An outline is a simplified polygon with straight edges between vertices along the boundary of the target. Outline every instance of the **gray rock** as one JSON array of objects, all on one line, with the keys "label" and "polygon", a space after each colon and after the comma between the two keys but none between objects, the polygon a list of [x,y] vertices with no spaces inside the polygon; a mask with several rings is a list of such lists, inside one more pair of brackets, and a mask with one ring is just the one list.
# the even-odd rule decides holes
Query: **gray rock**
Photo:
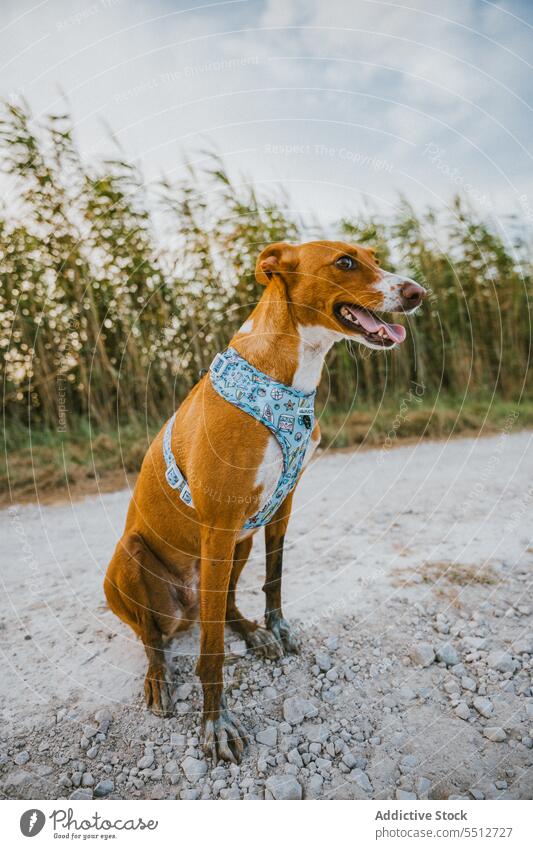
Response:
[{"label": "gray rock", "polygon": [[175,696],[176,700],[180,701],[184,701],[189,698],[193,691],[193,685],[189,683],[185,683],[178,686],[175,691]]},{"label": "gray rock", "polygon": [[113,718],[112,714],[109,710],[104,708],[99,710],[95,715],[96,721],[100,723],[103,722],[111,722]]},{"label": "gray rock", "polygon": [[342,757],[342,761],[349,769],[353,769],[357,764],[357,760],[351,751],[347,751]]},{"label": "gray rock", "polygon": [[468,706],[465,702],[461,702],[456,706],[455,711],[456,715],[461,719],[467,721],[470,717],[470,710]]},{"label": "gray rock", "polygon": [[482,697],[478,697],[473,700],[473,704],[475,708],[480,714],[486,718],[490,717],[494,711],[494,708],[492,704],[487,698]]},{"label": "gray rock", "polygon": [[279,800],[300,800],[302,797],[302,788],[298,780],[292,775],[284,774],[286,775],[274,775],[268,778],[265,784],[265,798]]},{"label": "gray rock", "polygon": [[417,798],[416,794],[402,789],[397,789],[395,794],[397,800],[416,800]]},{"label": "gray rock", "polygon": [[241,640],[231,642],[229,646],[231,654],[238,656],[246,656],[247,652],[247,647],[246,643],[242,640]]},{"label": "gray rock", "polygon": [[30,756],[28,752],[24,750],[20,752],[14,757],[14,761],[17,765],[21,766],[25,764],[30,760]]},{"label": "gray rock", "polygon": [[511,655],[506,652],[500,651],[492,651],[487,657],[487,665],[491,668],[503,673],[513,672],[518,668],[519,664],[513,659]]},{"label": "gray rock", "polygon": [[364,792],[371,795],[373,791],[373,787],[366,773],[362,769],[358,768],[354,768],[349,774],[348,777],[350,780],[355,782]]},{"label": "gray rock", "polygon": [[181,748],[185,747],[186,743],[186,738],[184,734],[180,733],[170,733],[170,745],[173,747]]},{"label": "gray rock", "polygon": [[102,798],[108,795],[113,792],[114,788],[114,784],[113,780],[109,779],[106,779],[99,781],[94,790],[94,796],[97,798]]},{"label": "gray rock", "polygon": [[149,769],[154,762],[154,757],[153,752],[149,752],[137,761],[137,765],[139,769]]},{"label": "gray rock", "polygon": [[87,772],[82,775],[81,780],[81,785],[86,788],[87,787],[91,787],[95,784],[93,775],[89,772]]},{"label": "gray rock", "polygon": [[440,662],[444,662],[448,666],[454,666],[460,662],[460,658],[458,653],[451,643],[447,642],[439,646],[436,653],[437,659]]},{"label": "gray rock", "polygon": [[486,738],[493,742],[502,742],[507,739],[507,735],[504,729],[498,726],[494,726],[490,727],[485,727],[483,733]]},{"label": "gray rock", "polygon": [[310,742],[324,744],[328,739],[330,735],[330,729],[324,724],[314,724],[308,726],[304,729],[306,737]]},{"label": "gray rock", "polygon": [[198,760],[190,756],[188,756],[182,761],[181,766],[188,781],[194,783],[203,777],[207,771],[207,763],[203,760]]},{"label": "gray rock", "polygon": [[328,672],[332,666],[332,662],[331,658],[327,652],[320,650],[315,653],[315,661],[319,668],[323,672]]},{"label": "gray rock", "polygon": [[431,782],[428,778],[423,776],[419,776],[416,781],[415,787],[417,794],[420,799],[427,798],[431,787]]},{"label": "gray rock", "polygon": [[533,635],[528,637],[522,638],[516,641],[513,645],[514,651],[518,654],[533,654]]},{"label": "gray rock", "polygon": [[435,653],[432,646],[429,643],[421,642],[413,646],[410,651],[410,657],[415,664],[422,667],[428,667],[435,661]]},{"label": "gray rock", "polygon": [[74,790],[69,797],[70,800],[93,800],[93,791],[86,789],[80,789],[82,788]]},{"label": "gray rock", "polygon": [[310,779],[306,786],[306,794],[308,798],[317,798],[321,797],[324,780],[322,776],[318,774],[314,774]]},{"label": "gray rock", "polygon": [[198,800],[200,793],[200,789],[185,789],[180,792],[180,799],[185,800]]},{"label": "gray rock", "polygon": [[314,704],[310,701],[297,696],[293,696],[285,700],[283,706],[283,714],[285,721],[293,725],[300,724],[304,719],[316,717],[318,714],[318,710]]},{"label": "gray rock", "polygon": [[464,675],[461,679],[461,684],[463,688],[469,691],[474,692],[477,686],[476,681],[472,678],[468,676]]},{"label": "gray rock", "polygon": [[5,780],[5,787],[16,788],[20,788],[33,783],[34,777],[31,773],[24,770],[17,770],[17,771],[9,773]]},{"label": "gray rock", "polygon": [[277,746],[277,741],[278,735],[277,728],[271,726],[261,731],[256,734],[256,741],[261,744],[269,747],[270,748]]}]

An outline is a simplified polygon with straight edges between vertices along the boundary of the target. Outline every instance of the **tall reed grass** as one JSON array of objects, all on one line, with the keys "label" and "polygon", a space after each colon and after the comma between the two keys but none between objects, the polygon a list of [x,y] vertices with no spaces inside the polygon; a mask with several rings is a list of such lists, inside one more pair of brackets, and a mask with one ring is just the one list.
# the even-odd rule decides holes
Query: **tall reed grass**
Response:
[{"label": "tall reed grass", "polygon": [[[304,239],[310,228],[292,212],[287,196],[259,194],[249,182],[231,180],[218,157],[206,153],[201,168],[188,167],[184,179],[146,186],[139,170],[122,156],[99,162],[84,162],[77,148],[69,115],[53,115],[36,125],[26,107],[4,104],[0,122],[0,153],[10,187],[10,202],[0,210],[0,308],[4,421],[62,430],[80,415],[103,429],[120,422],[164,419],[197,379],[198,373],[225,344],[261,294],[252,274],[257,253],[270,241]],[[457,199],[453,210],[417,213],[403,200],[391,218],[369,211],[357,211],[331,229],[341,238],[378,246],[383,267],[404,270],[432,290],[423,312],[409,321],[408,343],[390,355],[356,352],[339,345],[332,350],[323,392],[334,409],[347,409],[356,398],[366,405],[385,394],[400,394],[414,381],[434,396],[441,392],[458,399],[480,393],[518,401],[530,384],[531,311],[531,264],[526,244],[510,247],[491,225]]]}]

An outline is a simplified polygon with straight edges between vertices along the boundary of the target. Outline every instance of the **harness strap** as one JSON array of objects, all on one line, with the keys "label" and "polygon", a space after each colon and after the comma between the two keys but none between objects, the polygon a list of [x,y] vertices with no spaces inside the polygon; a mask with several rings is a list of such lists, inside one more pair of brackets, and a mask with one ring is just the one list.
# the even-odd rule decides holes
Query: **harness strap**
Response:
[{"label": "harness strap", "polygon": [[168,422],[165,431],[163,439],[163,451],[165,462],[167,467],[165,475],[167,482],[171,488],[177,490],[182,501],[190,507],[194,507],[190,490],[186,480],[176,463],[171,447],[171,442],[172,430],[176,414],[175,412]]}]

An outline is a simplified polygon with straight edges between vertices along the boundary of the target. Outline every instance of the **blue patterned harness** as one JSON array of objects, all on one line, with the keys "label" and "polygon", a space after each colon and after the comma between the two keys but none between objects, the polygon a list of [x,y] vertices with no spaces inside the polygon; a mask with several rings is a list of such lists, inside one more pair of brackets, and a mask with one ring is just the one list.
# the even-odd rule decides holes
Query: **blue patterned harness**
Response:
[{"label": "blue patterned harness", "polygon": [[[219,395],[263,424],[273,433],[281,449],[283,461],[283,469],[275,491],[264,507],[244,524],[244,529],[258,528],[269,522],[279,506],[294,487],[299,476],[314,424],[314,403],[316,391],[305,393],[277,381],[257,369],[240,356],[236,350],[230,347],[224,352],[216,355],[210,367],[210,378],[212,385]],[[188,506],[194,507],[188,484],[176,463],[171,447],[172,430],[176,412],[166,425],[163,441],[163,452],[166,465],[166,480]]]}]

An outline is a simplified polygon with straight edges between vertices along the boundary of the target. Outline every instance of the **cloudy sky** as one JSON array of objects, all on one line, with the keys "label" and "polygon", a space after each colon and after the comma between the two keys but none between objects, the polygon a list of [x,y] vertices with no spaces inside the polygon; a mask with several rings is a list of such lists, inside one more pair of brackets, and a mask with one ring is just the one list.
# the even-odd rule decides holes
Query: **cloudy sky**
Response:
[{"label": "cloudy sky", "polygon": [[70,103],[82,149],[89,155],[107,152],[107,126],[112,127],[130,158],[141,160],[147,179],[182,174],[184,155],[199,159],[201,150],[212,145],[224,156],[230,169],[266,186],[281,185],[288,189],[296,210],[333,218],[366,201],[392,210],[401,191],[416,205],[448,203],[455,190],[462,190],[472,202],[496,216],[517,212],[533,222],[532,115],[533,3],[521,0],[496,3],[474,0],[228,0],[207,3],[182,0],[2,0],[0,12],[1,94],[12,99],[23,94],[37,114],[64,109],[64,95]]}]

